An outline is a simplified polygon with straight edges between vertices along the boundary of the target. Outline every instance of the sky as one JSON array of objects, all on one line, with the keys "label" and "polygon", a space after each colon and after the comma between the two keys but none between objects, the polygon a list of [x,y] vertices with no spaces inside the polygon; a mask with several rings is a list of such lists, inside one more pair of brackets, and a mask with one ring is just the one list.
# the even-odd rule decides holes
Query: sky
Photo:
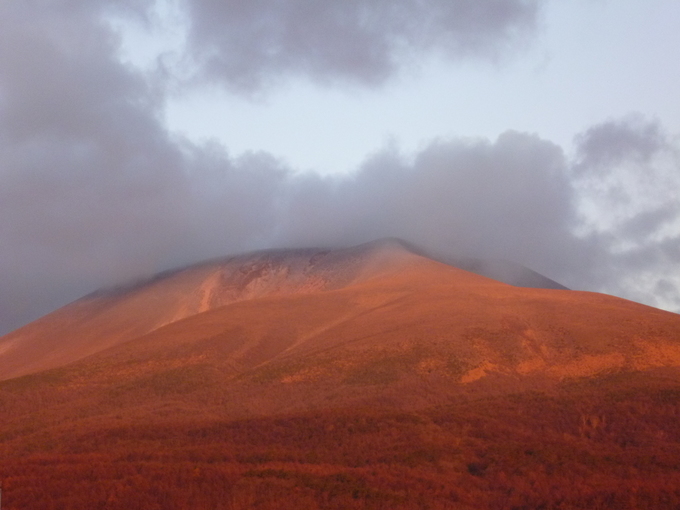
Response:
[{"label": "sky", "polygon": [[142,279],[162,270],[228,254],[271,247],[347,246],[389,236],[400,237],[440,257],[468,256],[512,260],[574,289],[604,292],[676,312],[680,311],[680,31],[680,3],[672,0],[342,0],[7,0],[0,3],[0,335],[98,288]]}]

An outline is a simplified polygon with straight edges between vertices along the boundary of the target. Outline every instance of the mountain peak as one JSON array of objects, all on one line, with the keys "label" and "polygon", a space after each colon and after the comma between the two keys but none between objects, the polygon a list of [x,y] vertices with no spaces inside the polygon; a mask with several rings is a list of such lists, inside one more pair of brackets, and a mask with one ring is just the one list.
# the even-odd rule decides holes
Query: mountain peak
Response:
[{"label": "mountain peak", "polygon": [[[333,331],[325,342],[346,341],[361,331],[381,339],[424,352],[430,348],[410,344],[440,338],[448,348],[433,347],[432,363],[439,367],[441,356],[459,359],[461,367],[467,367],[459,382],[474,381],[493,373],[520,374],[528,373],[581,374],[583,366],[603,366],[615,359],[618,369],[648,358],[653,366],[653,348],[647,348],[647,323],[663,322],[664,342],[670,342],[660,359],[675,360],[680,354],[672,340],[678,322],[654,310],[608,296],[568,291],[524,288],[508,285],[420,255],[418,249],[398,239],[386,238],[349,248],[335,249],[318,248],[266,250],[217,259],[159,274],[148,281],[93,293],[0,339],[0,380],[62,366],[159,332],[162,346],[176,323],[182,341],[195,341],[208,329],[216,335],[242,313],[246,314],[235,328],[242,331],[273,327],[271,345],[261,348],[274,352],[288,343],[319,347],[319,331]],[[527,286],[527,276],[539,281],[539,288],[557,284],[521,266],[487,265],[477,272],[510,268],[511,284]],[[616,337],[603,358],[593,349],[594,358],[583,365],[572,349],[589,352],[600,338]],[[341,333],[334,329],[338,323],[356,325]],[[634,315],[642,319],[623,328],[613,320],[628,324]],[[465,354],[449,352],[450,346],[458,346]],[[628,354],[610,352],[617,344]],[[558,342],[575,344],[557,348]],[[295,316],[294,324],[285,326]],[[593,326],[582,326],[592,320]]]}]

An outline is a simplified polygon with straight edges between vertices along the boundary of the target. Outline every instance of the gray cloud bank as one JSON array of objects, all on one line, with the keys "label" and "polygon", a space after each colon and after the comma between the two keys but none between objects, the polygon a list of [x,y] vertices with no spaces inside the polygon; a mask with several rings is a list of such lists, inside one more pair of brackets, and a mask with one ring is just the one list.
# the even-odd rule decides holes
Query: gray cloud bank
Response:
[{"label": "gray cloud bank", "polygon": [[[579,151],[572,161],[559,146],[533,135],[509,131],[494,141],[474,138],[435,141],[416,155],[402,155],[395,146],[378,151],[350,176],[330,177],[297,174],[270,155],[258,152],[234,159],[220,144],[195,145],[168,133],[160,119],[164,96],[142,74],[117,60],[118,38],[102,20],[109,3],[65,1],[49,3],[12,0],[0,4],[0,333],[4,333],[94,289],[151,274],[167,268],[230,253],[275,246],[348,245],[387,236],[398,236],[440,255],[461,255],[514,260],[574,288],[606,291],[652,304],[680,309],[680,283],[674,273],[680,261],[678,148],[657,122],[636,115],[595,125],[577,137]],[[400,33],[397,22],[378,37],[371,17],[401,5],[406,13],[426,4],[449,13],[461,12],[467,28],[442,30],[441,34],[459,41],[449,47],[487,49],[507,37],[508,31],[533,20],[533,2],[376,2],[372,8],[358,1],[346,3],[366,16],[335,6],[325,22],[339,24],[338,30],[364,30],[377,40],[375,54],[390,66],[394,56],[379,39],[412,38],[410,24]],[[280,40],[278,51],[291,52],[290,60],[264,59],[231,83],[243,87],[263,73],[304,72],[352,76],[361,81],[373,81],[366,67],[341,67],[342,43],[319,48],[317,56],[290,48]],[[260,6],[265,26],[278,9],[319,9],[319,2],[213,2],[197,0],[191,4],[197,27],[208,13],[227,17],[227,7],[257,21],[254,5]],[[229,40],[220,38],[212,52],[246,62],[249,49],[258,53],[262,48],[222,49]],[[303,49],[310,37],[297,14],[291,20],[283,16],[281,34],[297,28]],[[146,4],[131,1],[118,7],[142,12]],[[412,43],[427,50],[435,41]]]},{"label": "gray cloud bank", "polygon": [[185,3],[190,15],[189,38],[191,52],[203,76],[221,81],[231,88],[251,91],[282,75],[301,74],[323,81],[347,81],[368,84],[379,84],[398,71],[404,61],[427,50],[434,50],[453,60],[468,57],[497,57],[525,39],[533,31],[539,4],[534,0],[347,0],[336,2],[327,2],[316,0],[234,0],[230,1],[192,0]]}]

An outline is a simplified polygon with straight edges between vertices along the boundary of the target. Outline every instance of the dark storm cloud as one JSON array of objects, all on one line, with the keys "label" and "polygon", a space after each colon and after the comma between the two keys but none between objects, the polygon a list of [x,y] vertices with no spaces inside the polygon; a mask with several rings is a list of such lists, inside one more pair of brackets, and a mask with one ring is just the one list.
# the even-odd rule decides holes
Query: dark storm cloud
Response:
[{"label": "dark storm cloud", "polygon": [[435,50],[453,60],[469,56],[496,57],[531,33],[536,21],[538,0],[354,0],[332,1],[308,0],[184,0],[190,18],[189,39],[192,53],[203,75],[225,83],[229,88],[249,92],[284,74],[300,74],[324,81],[336,80],[373,84],[382,83],[409,60],[426,50]]}]

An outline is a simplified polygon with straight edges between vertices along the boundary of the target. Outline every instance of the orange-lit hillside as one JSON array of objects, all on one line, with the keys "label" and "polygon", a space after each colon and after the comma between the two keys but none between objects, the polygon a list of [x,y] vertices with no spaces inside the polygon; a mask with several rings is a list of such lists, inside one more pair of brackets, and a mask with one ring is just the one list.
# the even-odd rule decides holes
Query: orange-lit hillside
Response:
[{"label": "orange-lit hillside", "polygon": [[592,293],[514,287],[425,258],[392,240],[347,250],[272,252],[213,262],[168,274],[131,288],[90,296],[0,339],[0,477],[5,481],[3,508],[231,508],[676,508],[680,501],[680,316],[619,299]]}]

